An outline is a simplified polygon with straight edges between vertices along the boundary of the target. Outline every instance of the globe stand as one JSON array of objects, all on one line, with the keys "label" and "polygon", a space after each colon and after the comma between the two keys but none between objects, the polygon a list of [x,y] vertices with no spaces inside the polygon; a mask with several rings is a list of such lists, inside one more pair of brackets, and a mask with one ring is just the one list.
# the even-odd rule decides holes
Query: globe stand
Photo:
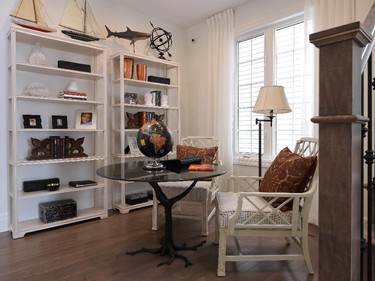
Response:
[{"label": "globe stand", "polygon": [[143,168],[143,169],[148,170],[161,170],[165,168],[165,166],[155,159],[154,158],[152,162],[146,164]]}]

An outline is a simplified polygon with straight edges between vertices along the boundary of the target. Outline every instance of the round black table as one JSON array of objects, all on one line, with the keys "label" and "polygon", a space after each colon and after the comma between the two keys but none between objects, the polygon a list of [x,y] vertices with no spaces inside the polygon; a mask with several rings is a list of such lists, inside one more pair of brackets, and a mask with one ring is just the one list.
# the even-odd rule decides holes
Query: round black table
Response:
[{"label": "round black table", "polygon": [[[172,232],[172,208],[175,203],[180,200],[189,193],[199,180],[205,180],[225,174],[226,170],[223,166],[217,165],[211,165],[215,169],[212,171],[189,171],[186,169],[176,171],[175,169],[171,170],[166,169],[162,170],[152,171],[144,169],[146,162],[142,161],[133,161],[135,162],[130,162],[114,164],[102,167],[97,170],[97,174],[102,177],[114,180],[119,180],[137,182],[148,182],[154,190],[157,198],[165,210],[165,234],[160,247],[151,249],[147,248],[143,248],[139,250],[127,253],[127,254],[134,255],[143,252],[160,253],[162,256],[168,254],[169,258],[165,261],[158,264],[158,266],[165,264],[171,264],[175,258],[179,258],[185,260],[185,267],[192,265],[186,257],[177,253],[177,251],[186,250],[196,250],[206,242],[205,240],[191,246],[181,245],[183,246],[177,246],[174,244]],[[158,183],[161,182],[175,182],[178,181],[192,181],[188,188],[175,197],[169,198],[163,193]]]}]

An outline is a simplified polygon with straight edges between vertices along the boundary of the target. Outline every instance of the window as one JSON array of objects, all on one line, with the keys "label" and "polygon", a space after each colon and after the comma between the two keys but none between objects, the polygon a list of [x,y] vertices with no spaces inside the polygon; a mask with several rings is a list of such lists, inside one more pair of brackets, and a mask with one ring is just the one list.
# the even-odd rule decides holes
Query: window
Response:
[{"label": "window", "polygon": [[272,127],[266,122],[262,123],[262,153],[267,158],[271,158],[286,146],[294,148],[296,140],[304,136],[308,136],[311,125],[309,125],[312,112],[312,106],[307,89],[306,82],[309,75],[306,71],[307,67],[306,56],[306,45],[305,26],[303,21],[270,27],[237,41],[237,77],[236,116],[235,153],[241,155],[257,155],[259,146],[259,129],[255,122],[256,117],[263,120],[264,116],[252,112],[260,88],[265,85],[277,85],[284,86],[287,98],[293,112],[285,114],[278,114],[274,120]]}]

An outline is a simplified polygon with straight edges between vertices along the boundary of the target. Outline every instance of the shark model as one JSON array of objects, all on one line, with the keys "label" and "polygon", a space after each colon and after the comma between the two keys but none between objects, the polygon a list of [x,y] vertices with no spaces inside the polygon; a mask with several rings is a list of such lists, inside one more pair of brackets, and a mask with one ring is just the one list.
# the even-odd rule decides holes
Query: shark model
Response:
[{"label": "shark model", "polygon": [[150,33],[148,33],[133,31],[128,27],[127,26],[127,30],[123,32],[116,32],[111,31],[105,24],[105,26],[108,34],[107,37],[108,38],[112,36],[125,39],[131,41],[130,44],[133,45],[133,50],[135,53],[135,42],[139,40],[144,40],[150,37]]}]

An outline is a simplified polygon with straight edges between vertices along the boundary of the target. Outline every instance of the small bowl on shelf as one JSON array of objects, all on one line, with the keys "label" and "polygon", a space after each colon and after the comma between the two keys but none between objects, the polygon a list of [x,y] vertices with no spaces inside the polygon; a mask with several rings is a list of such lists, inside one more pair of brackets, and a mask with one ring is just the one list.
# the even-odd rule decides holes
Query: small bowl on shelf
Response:
[{"label": "small bowl on shelf", "polygon": [[126,91],[124,98],[125,99],[125,103],[130,104],[137,104],[137,95],[138,97],[137,93],[127,93]]},{"label": "small bowl on shelf", "polygon": [[59,183],[48,183],[46,186],[48,191],[55,191],[59,189],[60,185]]}]

